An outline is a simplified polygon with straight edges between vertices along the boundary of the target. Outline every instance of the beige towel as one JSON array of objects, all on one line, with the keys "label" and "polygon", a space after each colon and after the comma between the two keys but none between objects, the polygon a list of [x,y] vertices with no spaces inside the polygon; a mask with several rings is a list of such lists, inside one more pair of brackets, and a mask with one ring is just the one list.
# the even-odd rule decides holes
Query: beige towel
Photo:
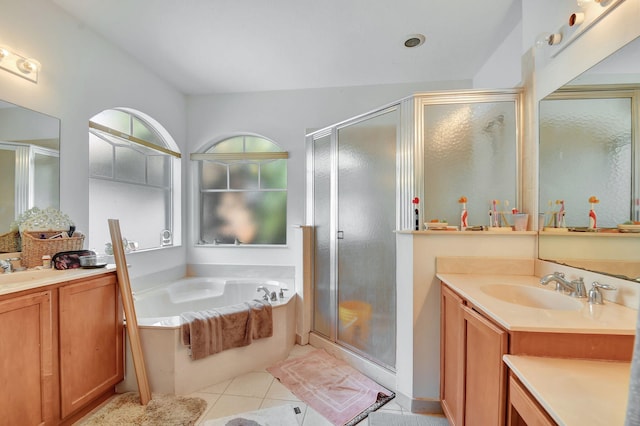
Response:
[{"label": "beige towel", "polygon": [[186,312],[181,315],[181,334],[183,344],[191,346],[191,357],[195,360],[232,348],[246,346],[250,344],[252,340],[272,336],[273,332],[272,315],[272,309],[271,304],[256,300],[251,302],[245,302],[236,305],[199,312]]}]

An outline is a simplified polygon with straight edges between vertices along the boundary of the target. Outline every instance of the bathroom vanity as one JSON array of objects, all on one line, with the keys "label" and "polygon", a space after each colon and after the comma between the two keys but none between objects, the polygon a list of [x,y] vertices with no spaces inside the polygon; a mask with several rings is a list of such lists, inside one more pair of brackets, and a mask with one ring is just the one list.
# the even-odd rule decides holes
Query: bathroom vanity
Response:
[{"label": "bathroom vanity", "polygon": [[[71,424],[114,393],[114,386],[124,378],[123,359],[124,335],[123,314],[115,269],[79,269],[68,271],[49,270],[16,272],[7,276],[0,275],[0,381],[3,388],[0,410],[3,424],[45,425]],[[19,274],[25,274],[22,281]]]},{"label": "bathroom vanity", "polygon": [[[584,299],[577,299],[540,286],[538,277],[525,275],[438,274],[441,284],[441,396],[443,409],[452,425],[497,425],[554,424],[553,418],[559,419],[558,413],[541,408],[532,395],[530,385],[544,371],[553,371],[553,367],[563,363],[573,366],[564,370],[566,374],[578,379],[593,372],[576,359],[611,362],[597,364],[624,370],[629,364],[632,357],[637,311],[617,304],[591,305]],[[620,392],[601,393],[601,400],[594,403],[606,408],[602,411],[613,410],[624,416],[624,401],[618,402]],[[526,423],[513,404],[517,407],[534,407],[535,421],[546,419],[547,423]],[[555,398],[555,402],[569,401],[581,399],[574,393]],[[595,406],[583,411],[583,415],[590,416],[589,410],[598,410]],[[619,381],[614,385],[623,388],[629,382]],[[544,360],[535,365],[534,360]],[[528,410],[524,415],[533,415]]]}]

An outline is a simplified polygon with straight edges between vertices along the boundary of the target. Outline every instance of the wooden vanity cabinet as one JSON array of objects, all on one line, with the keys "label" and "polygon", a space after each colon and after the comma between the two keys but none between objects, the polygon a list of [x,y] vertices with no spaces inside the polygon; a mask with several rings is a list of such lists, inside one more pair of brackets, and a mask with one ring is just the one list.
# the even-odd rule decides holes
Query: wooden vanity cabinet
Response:
[{"label": "wooden vanity cabinet", "polygon": [[463,424],[464,406],[464,358],[465,354],[464,329],[463,300],[447,287],[443,285],[441,289],[441,373],[440,393],[442,408],[452,426],[458,426]]},{"label": "wooden vanity cabinet", "polygon": [[53,392],[54,378],[54,361],[52,307],[52,290],[36,292],[0,301],[0,386],[2,390],[0,400],[0,425],[29,425],[50,424],[54,418]]},{"label": "wooden vanity cabinet", "polygon": [[48,425],[71,424],[115,392],[115,385],[124,378],[124,357],[123,353],[124,335],[123,317],[117,280],[115,273],[106,273],[89,277],[0,297],[0,385],[2,389],[0,401],[0,425]]},{"label": "wooden vanity cabinet", "polygon": [[441,309],[441,398],[443,409],[451,424],[456,426],[465,425],[469,426],[480,425],[504,425],[506,412],[506,367],[502,361],[502,357],[508,350],[508,333],[465,304],[464,300],[447,287],[442,284]]},{"label": "wooden vanity cabinet", "polygon": [[70,284],[59,289],[60,386],[62,390],[60,399],[61,403],[61,415],[63,419],[102,395],[123,379],[123,315],[119,297],[117,281],[114,275],[104,275],[99,277]]},{"label": "wooden vanity cabinet", "polygon": [[555,426],[557,425],[540,405],[513,374],[509,375],[509,397],[508,426]]}]

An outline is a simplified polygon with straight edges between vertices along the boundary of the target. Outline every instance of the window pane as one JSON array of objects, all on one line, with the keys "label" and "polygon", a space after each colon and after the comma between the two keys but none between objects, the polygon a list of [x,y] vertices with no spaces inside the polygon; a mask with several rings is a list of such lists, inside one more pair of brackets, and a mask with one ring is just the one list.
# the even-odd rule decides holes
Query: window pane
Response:
[{"label": "window pane", "polygon": [[233,138],[227,139],[217,144],[210,148],[207,152],[212,153],[234,153],[243,152],[244,147],[243,142],[244,137],[235,137]]},{"label": "window pane", "polygon": [[116,171],[115,175],[116,179],[136,183],[145,183],[146,172],[145,157],[144,155],[127,147],[116,147]]},{"label": "window pane", "polygon": [[258,176],[259,168],[257,163],[234,163],[229,165],[229,179],[230,189],[259,189],[258,180]]},{"label": "window pane", "polygon": [[244,192],[205,193],[202,198],[201,239],[204,243],[211,244],[216,242],[224,244],[233,244],[236,239],[242,244],[286,244],[286,192],[282,191],[272,192],[265,192],[252,191]]},{"label": "window pane", "polygon": [[283,159],[279,159],[276,160],[261,163],[261,188],[268,189],[286,189],[287,185],[287,162]]},{"label": "window pane", "polygon": [[201,189],[227,189],[227,166],[219,163],[203,161],[201,164]]},{"label": "window pane", "polygon": [[156,155],[147,157],[147,183],[150,185],[164,187],[168,187],[170,183],[170,179],[171,175],[170,170],[170,158],[166,155]]},{"label": "window pane", "polygon": [[283,150],[272,142],[263,138],[258,137],[246,136],[245,139],[245,148],[246,152],[279,152]]},{"label": "window pane", "polygon": [[166,147],[165,142],[151,129],[143,122],[135,117],[132,117],[133,132],[132,136],[134,136],[145,141],[150,142],[154,144],[162,147]]},{"label": "window pane", "polygon": [[90,176],[98,177],[113,178],[113,153],[112,146],[108,143],[99,138],[93,134],[89,134],[89,139],[90,147],[89,151],[90,159]]},{"label": "window pane", "polygon": [[94,116],[91,120],[95,122],[106,126],[124,133],[126,134],[130,134],[130,115],[122,111],[114,110],[106,110]]}]

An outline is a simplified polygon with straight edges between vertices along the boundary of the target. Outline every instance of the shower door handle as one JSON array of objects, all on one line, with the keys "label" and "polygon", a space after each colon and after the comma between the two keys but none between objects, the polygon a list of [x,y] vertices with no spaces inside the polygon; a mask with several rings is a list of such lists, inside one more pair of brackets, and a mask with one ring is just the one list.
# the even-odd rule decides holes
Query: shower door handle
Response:
[{"label": "shower door handle", "polygon": [[344,239],[344,231],[337,231],[337,239]]}]

